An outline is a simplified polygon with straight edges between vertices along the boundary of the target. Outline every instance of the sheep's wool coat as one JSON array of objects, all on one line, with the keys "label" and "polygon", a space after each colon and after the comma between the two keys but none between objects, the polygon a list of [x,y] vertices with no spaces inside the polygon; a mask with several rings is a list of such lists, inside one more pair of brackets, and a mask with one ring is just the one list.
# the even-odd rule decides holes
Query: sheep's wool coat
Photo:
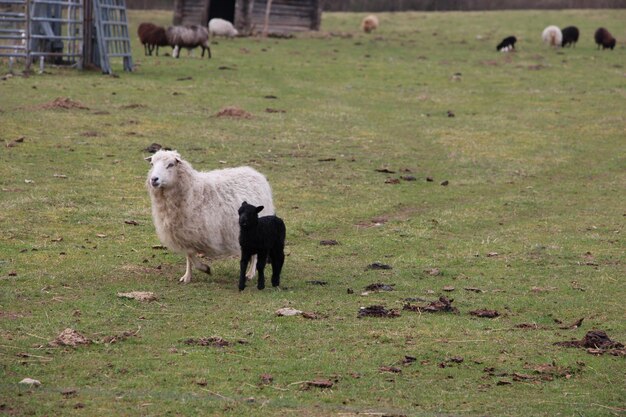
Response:
[{"label": "sheep's wool coat", "polygon": [[212,18],[208,24],[208,28],[210,35],[215,36],[224,36],[233,37],[238,35],[238,31],[234,28],[232,23],[226,20],[218,18]]},{"label": "sheep's wool coat", "polygon": [[545,43],[550,46],[556,47],[560,47],[562,43],[562,33],[560,29],[556,26],[552,25],[545,28],[542,34],[542,38]]},{"label": "sheep's wool coat", "polygon": [[[157,234],[162,244],[173,251],[188,255],[202,253],[211,258],[240,255],[238,214],[238,210],[243,200],[258,206],[263,204],[262,216],[275,214],[270,185],[264,176],[250,167],[242,167],[202,172],[195,171],[189,163],[181,159],[177,152],[160,150],[151,158],[152,168],[149,172],[146,185],[151,198],[153,219]],[[157,176],[159,184],[155,188],[153,180]]]}]

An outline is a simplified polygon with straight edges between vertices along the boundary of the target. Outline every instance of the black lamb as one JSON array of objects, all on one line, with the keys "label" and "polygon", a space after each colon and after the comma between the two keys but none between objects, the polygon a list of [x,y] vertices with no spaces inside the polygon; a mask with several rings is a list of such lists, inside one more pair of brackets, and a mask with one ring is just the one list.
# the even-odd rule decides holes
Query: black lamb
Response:
[{"label": "black lamb", "polygon": [[562,47],[569,45],[575,46],[579,38],[579,29],[574,26],[568,26],[562,30]]},{"label": "black lamb", "polygon": [[508,37],[503,39],[497,46],[497,51],[508,51],[514,49],[515,49],[515,44],[517,40],[515,36],[510,36]]},{"label": "black lamb", "polygon": [[284,262],[284,251],[286,228],[283,220],[274,215],[258,218],[258,213],[263,210],[263,206],[256,207],[244,201],[238,211],[240,230],[239,241],[241,248],[239,291],[244,290],[246,281],[246,269],[253,255],[258,254],[257,269],[259,274],[257,287],[260,291],[265,288],[264,269],[269,257],[272,267],[272,286],[276,287],[280,285],[280,275]]}]

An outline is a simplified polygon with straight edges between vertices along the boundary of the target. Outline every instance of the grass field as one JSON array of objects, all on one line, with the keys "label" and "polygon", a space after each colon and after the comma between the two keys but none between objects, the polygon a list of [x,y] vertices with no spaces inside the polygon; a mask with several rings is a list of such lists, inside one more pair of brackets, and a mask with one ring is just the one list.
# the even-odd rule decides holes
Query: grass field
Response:
[{"label": "grass field", "polygon": [[[357,31],[362,14],[324,14],[322,32],[286,40],[247,38],[218,41],[210,61],[192,57],[145,57],[137,39],[133,39],[135,73],[123,73],[117,62],[118,77],[49,67],[44,74],[11,77],[0,82],[0,415],[239,415],[244,416],[417,415],[564,416],[622,415],[626,412],[625,357],[588,354],[585,349],[557,346],[553,343],[583,338],[590,329],[604,330],[612,340],[626,343],[624,222],[626,218],[626,10],[597,11],[381,14],[381,29],[369,36]],[[234,259],[215,261],[211,277],[196,271],[191,285],[179,285],[185,258],[153,246],[158,245],[145,186],[147,146],[154,142],[177,150],[199,170],[247,164],[264,173],[272,184],[276,209],[288,226],[283,288],[237,292],[238,261]],[[578,25],[582,35],[577,47],[554,51],[541,44],[540,33],[547,24]],[[423,305],[443,295],[453,299],[459,313],[420,313],[402,309],[408,297],[411,305]],[[63,329],[72,328],[94,342],[74,348],[48,345]],[[615,51],[597,51],[592,36],[598,26],[606,26],[619,41]],[[356,318],[360,307],[382,305],[401,314],[394,318]],[[170,22],[170,12],[130,12],[132,32],[141,21]],[[153,291],[159,299],[148,304],[116,297],[117,292]],[[496,53],[495,44],[512,33],[519,38],[516,53]],[[224,106],[236,106],[253,114],[251,119],[215,117]],[[83,104],[87,109],[46,108],[45,104],[62,96]],[[283,306],[317,314],[317,318],[278,317],[273,313]],[[185,341],[219,336],[231,344],[224,347],[203,346]],[[373,282],[394,285],[394,292],[363,292]],[[496,309],[500,317],[489,319],[469,315],[475,309]],[[17,384],[26,376],[42,382],[37,389]],[[367,270],[374,261],[392,266],[390,270]],[[316,379],[333,383],[329,389],[310,385]],[[576,329],[562,329],[581,318],[585,321]],[[387,183],[409,174],[417,180]],[[319,245],[330,238],[339,242],[334,246]]]}]

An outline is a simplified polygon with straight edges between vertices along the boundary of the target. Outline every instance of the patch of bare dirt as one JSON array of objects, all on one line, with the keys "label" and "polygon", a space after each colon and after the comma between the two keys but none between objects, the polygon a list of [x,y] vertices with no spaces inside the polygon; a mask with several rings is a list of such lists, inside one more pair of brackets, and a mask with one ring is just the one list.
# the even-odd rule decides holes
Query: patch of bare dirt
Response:
[{"label": "patch of bare dirt", "polygon": [[124,109],[132,109],[143,108],[147,108],[147,106],[143,104],[127,104],[129,105],[124,105],[119,108]]},{"label": "patch of bare dirt", "polygon": [[230,346],[231,343],[222,338],[218,336],[203,338],[190,338],[184,341],[185,345],[207,346],[214,347],[218,347],[220,348]]},{"label": "patch of bare dirt", "polygon": [[440,296],[439,300],[431,302],[426,305],[422,306],[411,305],[410,303],[404,304],[403,310],[413,311],[421,313],[422,312],[428,312],[432,313],[441,312],[448,312],[457,314],[460,312],[456,307],[452,306],[453,299],[449,299],[444,296]]},{"label": "patch of bare dirt", "polygon": [[253,117],[252,114],[244,110],[234,106],[228,106],[221,109],[216,115],[216,117],[224,117],[237,118],[250,119]]},{"label": "patch of bare dirt", "polygon": [[555,346],[585,348],[589,354],[601,355],[606,353],[615,356],[626,356],[626,348],[622,343],[611,340],[605,332],[600,330],[592,330],[587,332],[583,339],[560,342],[555,343]]},{"label": "patch of bare dirt", "polygon": [[393,291],[395,290],[394,286],[396,285],[394,284],[375,283],[369,285],[365,287],[365,291],[381,292],[382,291]]},{"label": "patch of bare dirt", "polygon": [[113,344],[118,342],[123,341],[129,338],[137,336],[140,330],[140,328],[135,331],[129,331],[131,330],[124,331],[114,335],[105,336],[101,341],[103,343],[109,344]]},{"label": "patch of bare dirt", "polygon": [[325,379],[317,379],[310,381],[306,381],[304,384],[303,389],[316,388],[326,389],[327,388],[332,388],[334,384],[333,381],[332,381]]},{"label": "patch of bare dirt", "polygon": [[15,313],[7,311],[1,311],[0,309],[0,319],[6,319],[13,320],[21,318],[25,317],[24,316],[24,315],[20,313]]},{"label": "patch of bare dirt", "polygon": [[366,270],[390,270],[393,268],[389,265],[378,262],[374,262],[366,267]]},{"label": "patch of bare dirt", "polygon": [[479,310],[470,311],[469,314],[477,317],[484,318],[495,318],[500,316],[500,314],[495,310],[481,309],[477,309]]},{"label": "patch of bare dirt", "polygon": [[117,293],[117,296],[121,298],[134,299],[138,301],[145,302],[155,301],[157,299],[156,295],[152,292],[138,291],[134,291],[126,293]]},{"label": "patch of bare dirt", "polygon": [[75,347],[79,345],[87,345],[91,343],[91,340],[90,340],[75,330],[70,328],[67,328],[59,334],[53,341],[49,342],[49,346],[68,346]]},{"label": "patch of bare dirt", "polygon": [[7,142],[5,146],[8,148],[15,147],[19,144],[24,142],[25,138],[26,137],[22,136],[18,138],[9,142]]},{"label": "patch of bare dirt", "polygon": [[321,240],[320,243],[321,246],[332,246],[339,245],[339,243],[337,240],[331,239],[329,240]]},{"label": "patch of bare dirt", "polygon": [[381,305],[374,305],[366,307],[361,307],[356,318],[371,317],[393,318],[401,316],[397,310],[393,309],[388,309]]},{"label": "patch of bare dirt", "polygon": [[71,99],[67,97],[59,97],[51,101],[40,105],[36,108],[43,109],[64,109],[68,110],[77,109],[84,109],[88,110],[89,108],[80,102]]},{"label": "patch of bare dirt", "polygon": [[568,330],[574,330],[580,327],[582,324],[584,320],[584,318],[581,318],[570,325],[560,326],[559,329]]},{"label": "patch of bare dirt", "polygon": [[266,113],[286,113],[286,110],[281,109],[267,108],[265,110]]}]

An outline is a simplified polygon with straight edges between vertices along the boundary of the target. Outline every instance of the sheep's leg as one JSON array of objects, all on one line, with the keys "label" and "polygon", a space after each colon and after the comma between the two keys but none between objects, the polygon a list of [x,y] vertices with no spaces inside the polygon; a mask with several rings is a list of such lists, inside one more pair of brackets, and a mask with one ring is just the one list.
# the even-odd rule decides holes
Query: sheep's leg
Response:
[{"label": "sheep's leg", "polygon": [[191,254],[191,259],[193,266],[197,269],[210,275],[211,271],[210,266],[205,264],[201,262],[195,254]]},{"label": "sheep's leg", "polygon": [[191,281],[192,273],[192,257],[191,255],[187,255],[186,260],[186,271],[184,275],[179,279],[179,282],[187,284]]},{"label": "sheep's leg", "polygon": [[256,273],[257,257],[257,255],[252,255],[251,259],[250,257],[250,261],[246,274],[246,278],[250,280],[253,279]]},{"label": "sheep's leg", "polygon": [[265,281],[264,270],[267,260],[268,255],[266,251],[259,251],[258,255],[257,264],[257,268],[259,275],[258,279],[257,288],[262,291],[265,287]]},{"label": "sheep's leg", "polygon": [[242,252],[242,256],[240,262],[240,272],[239,287],[239,291],[243,291],[245,289],[246,279],[246,268],[248,264],[250,261],[250,255],[244,254]]}]

